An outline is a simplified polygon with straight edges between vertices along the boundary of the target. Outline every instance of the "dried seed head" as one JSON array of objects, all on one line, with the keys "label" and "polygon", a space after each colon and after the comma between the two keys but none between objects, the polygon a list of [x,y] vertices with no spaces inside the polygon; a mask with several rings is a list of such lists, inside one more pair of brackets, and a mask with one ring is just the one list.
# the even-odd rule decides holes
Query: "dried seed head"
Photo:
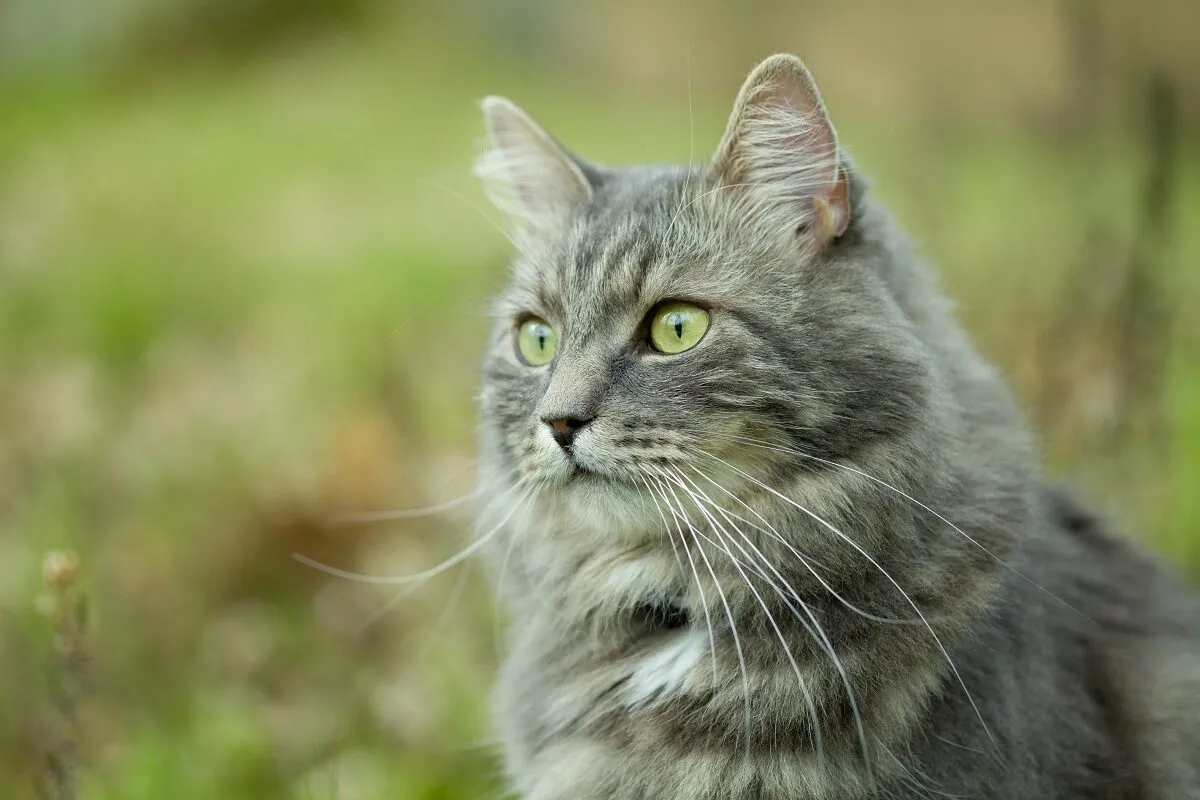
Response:
[{"label": "dried seed head", "polygon": [[52,551],[45,556],[43,563],[43,579],[47,588],[55,592],[62,592],[71,588],[74,584],[78,574],[79,560],[75,554],[61,551]]}]

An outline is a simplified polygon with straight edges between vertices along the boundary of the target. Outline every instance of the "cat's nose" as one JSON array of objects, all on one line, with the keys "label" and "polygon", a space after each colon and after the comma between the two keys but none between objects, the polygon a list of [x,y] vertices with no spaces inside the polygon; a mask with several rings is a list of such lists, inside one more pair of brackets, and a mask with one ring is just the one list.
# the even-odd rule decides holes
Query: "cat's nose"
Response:
[{"label": "cat's nose", "polygon": [[574,417],[554,417],[542,419],[550,427],[552,435],[558,445],[565,450],[569,450],[578,431],[587,425],[591,420]]}]

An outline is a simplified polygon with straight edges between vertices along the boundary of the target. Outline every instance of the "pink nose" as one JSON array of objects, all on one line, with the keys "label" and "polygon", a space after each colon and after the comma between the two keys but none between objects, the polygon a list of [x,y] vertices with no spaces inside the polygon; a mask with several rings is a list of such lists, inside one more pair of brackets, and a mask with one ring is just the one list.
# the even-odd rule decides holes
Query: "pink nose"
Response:
[{"label": "pink nose", "polygon": [[566,450],[570,448],[578,431],[588,424],[589,420],[567,417],[558,417],[544,420],[551,428],[553,437],[560,447]]}]

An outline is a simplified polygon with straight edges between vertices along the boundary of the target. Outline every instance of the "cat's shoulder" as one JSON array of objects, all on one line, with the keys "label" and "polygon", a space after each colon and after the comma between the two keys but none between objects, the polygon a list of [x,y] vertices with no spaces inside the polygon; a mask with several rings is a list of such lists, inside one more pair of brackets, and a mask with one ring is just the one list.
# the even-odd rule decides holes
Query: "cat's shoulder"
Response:
[{"label": "cat's shoulder", "polygon": [[1200,593],[1148,546],[1120,532],[1073,488],[1056,485],[1045,487],[1041,495],[1041,526],[1026,539],[1022,550],[1023,598],[1020,620],[1042,619],[1044,632],[1059,645],[1059,657],[1067,659],[1070,673],[1086,683],[1088,695],[1100,708],[1127,755],[1134,760],[1150,798],[1200,798],[1200,719],[1196,715],[1196,698],[1200,696]]},{"label": "cat's shoulder", "polygon": [[1058,630],[1072,629],[1081,638],[1114,647],[1143,647],[1154,640],[1185,642],[1194,648],[1198,675],[1200,671],[1200,593],[1176,570],[1144,543],[1118,531],[1100,512],[1082,500],[1078,491],[1061,485],[1050,485],[1042,489],[1037,527],[1023,540],[1017,560],[1027,588],[1039,589],[1034,595],[1026,596],[1024,602],[1037,602]]},{"label": "cat's shoulder", "polygon": [[1043,487],[1040,497],[1040,528],[1030,540],[1034,556],[1047,567],[1063,569],[1093,578],[1096,587],[1107,586],[1117,595],[1142,595],[1147,600],[1178,596],[1187,604],[1197,602],[1200,597],[1177,572],[1142,542],[1118,530],[1108,518],[1083,498],[1080,492],[1064,484],[1050,484]]}]

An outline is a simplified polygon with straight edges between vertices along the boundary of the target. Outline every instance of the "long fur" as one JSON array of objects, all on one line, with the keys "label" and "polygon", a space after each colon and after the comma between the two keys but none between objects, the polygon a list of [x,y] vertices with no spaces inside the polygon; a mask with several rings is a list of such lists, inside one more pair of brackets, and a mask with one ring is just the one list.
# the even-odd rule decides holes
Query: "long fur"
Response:
[{"label": "long fur", "polygon": [[[480,405],[480,531],[512,627],[494,698],[511,786],[524,800],[795,800],[799,798],[1200,798],[1200,601],[1177,578],[1041,477],[1026,427],[1006,388],[954,320],[929,271],[842,152],[811,78],[795,58],[776,55],[750,76],[711,164],[705,167],[599,169],[566,154],[525,116],[495,105],[519,136],[496,136],[487,175],[503,174],[519,200],[501,206],[538,232],[521,243],[485,357]],[[647,321],[665,300],[684,300],[707,308],[710,326],[697,346],[673,356],[647,344]],[[515,329],[532,314],[556,327],[559,350],[545,367],[524,364],[514,346]],[[567,418],[581,424],[568,449],[556,442],[548,422]]]}]

